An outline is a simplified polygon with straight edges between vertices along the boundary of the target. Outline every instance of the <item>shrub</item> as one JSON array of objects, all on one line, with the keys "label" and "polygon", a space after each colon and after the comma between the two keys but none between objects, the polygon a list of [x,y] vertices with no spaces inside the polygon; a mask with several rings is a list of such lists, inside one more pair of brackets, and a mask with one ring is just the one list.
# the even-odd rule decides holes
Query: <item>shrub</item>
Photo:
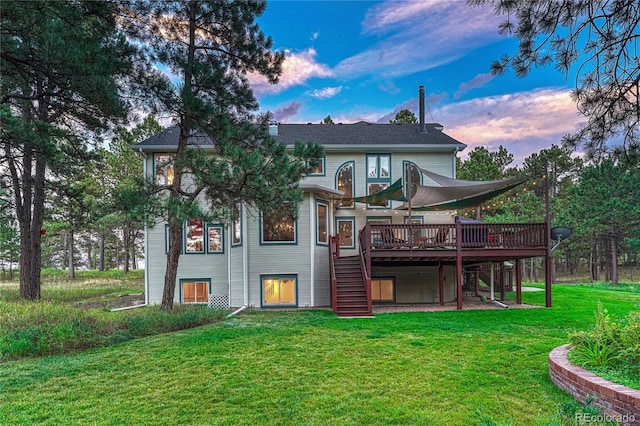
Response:
[{"label": "shrub", "polygon": [[572,346],[570,357],[571,361],[587,369],[598,368],[599,372],[603,368],[616,370],[614,374],[630,375],[630,379],[638,380],[632,376],[640,375],[640,311],[632,312],[622,320],[616,320],[610,317],[607,310],[599,302],[595,317],[595,325],[587,331],[574,332],[569,335]]},{"label": "shrub", "polygon": [[165,312],[154,306],[119,312],[91,311],[49,302],[0,303],[0,359],[14,359],[27,356],[38,356],[68,353],[92,347],[103,346],[119,343],[140,337],[148,336],[190,328],[215,322],[224,318],[223,311],[209,309],[203,306],[176,306],[172,312]]}]

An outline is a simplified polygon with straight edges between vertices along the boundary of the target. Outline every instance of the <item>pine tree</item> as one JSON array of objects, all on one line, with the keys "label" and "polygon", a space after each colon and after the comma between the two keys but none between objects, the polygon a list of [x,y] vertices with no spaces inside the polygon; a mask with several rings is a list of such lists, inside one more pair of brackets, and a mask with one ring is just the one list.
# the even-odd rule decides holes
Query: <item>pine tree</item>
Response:
[{"label": "pine tree", "polygon": [[[307,169],[306,160],[322,156],[321,147],[298,144],[291,158],[284,147],[267,136],[268,116],[256,117],[252,113],[259,107],[247,79],[249,73],[262,75],[271,83],[277,83],[284,57],[284,52],[272,52],[272,39],[264,35],[255,21],[265,10],[266,3],[262,1],[241,2],[235,1],[151,1],[137,4],[139,17],[148,17],[137,34],[145,41],[153,58],[166,66],[173,75],[179,76],[179,81],[164,80],[155,87],[162,110],[172,115],[179,129],[178,145],[173,157],[173,181],[152,190],[160,194],[169,228],[169,244],[161,309],[172,310],[182,241],[182,232],[185,221],[190,218],[227,218],[235,201],[242,200],[246,205],[260,208],[267,212],[290,209],[294,213],[302,194],[296,184]],[[193,141],[213,141],[212,153],[199,148]],[[205,197],[206,206],[198,199]]]}]

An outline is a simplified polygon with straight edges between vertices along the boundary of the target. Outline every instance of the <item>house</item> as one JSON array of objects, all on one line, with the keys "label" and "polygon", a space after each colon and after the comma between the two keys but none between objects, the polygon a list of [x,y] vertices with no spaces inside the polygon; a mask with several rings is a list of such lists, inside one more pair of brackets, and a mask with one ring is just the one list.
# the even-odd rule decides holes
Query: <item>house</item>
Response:
[{"label": "house", "polygon": [[[250,211],[239,201],[235,206],[237,219],[229,223],[204,223],[196,217],[184,223],[184,243],[178,271],[175,299],[177,303],[203,303],[223,307],[294,308],[331,307],[341,315],[370,315],[372,303],[444,303],[457,300],[461,309],[463,268],[482,263],[544,255],[546,247],[544,229],[517,225],[489,229],[486,224],[467,224],[456,220],[455,204],[440,203],[440,207],[407,203],[402,186],[409,184],[415,196],[433,193],[428,184],[448,191],[439,179],[452,181],[456,174],[456,154],[466,146],[445,133],[438,123],[425,123],[422,108],[418,124],[375,124],[364,122],[349,124],[272,124],[268,132],[279,142],[291,147],[298,141],[319,143],[324,146],[325,154],[317,168],[300,182],[305,197],[299,205],[298,220],[268,217],[259,211]],[[147,304],[161,303],[168,244],[168,225],[159,225],[145,230],[145,292]],[[145,170],[161,183],[171,178],[170,158],[177,145],[178,131],[174,127],[135,146],[145,154]],[[537,234],[521,253],[522,237],[507,244],[505,236],[530,235],[533,228]]]}]

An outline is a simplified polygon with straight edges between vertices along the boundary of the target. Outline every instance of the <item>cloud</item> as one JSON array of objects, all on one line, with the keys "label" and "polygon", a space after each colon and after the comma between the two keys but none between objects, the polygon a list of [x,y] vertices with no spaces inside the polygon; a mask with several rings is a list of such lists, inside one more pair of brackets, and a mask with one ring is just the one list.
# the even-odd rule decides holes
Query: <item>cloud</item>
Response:
[{"label": "cloud", "polygon": [[[396,106],[392,112],[385,114],[377,119],[376,122],[383,124],[389,123],[389,121],[395,119],[396,114],[401,110],[406,109],[414,113],[415,117],[419,119],[419,100],[417,95],[416,97],[404,102],[398,106]],[[432,93],[427,95],[426,98],[425,121],[430,122],[436,121],[432,116],[432,111],[434,106],[440,103],[448,98],[448,94],[445,92],[440,93]]]},{"label": "cloud", "polygon": [[316,31],[317,32],[312,33],[311,38],[312,42],[313,41],[317,40],[320,34]]},{"label": "cloud", "polygon": [[304,51],[293,53],[289,51],[285,51],[285,59],[282,68],[282,72],[278,84],[274,85],[269,84],[265,78],[258,74],[252,73],[248,75],[249,80],[256,95],[279,93],[291,87],[304,84],[310,79],[314,77],[332,77],[333,73],[328,66],[318,63],[315,58],[317,53],[312,47]]},{"label": "cloud", "polygon": [[336,87],[328,87],[321,89],[317,89],[307,92],[306,94],[312,97],[319,99],[328,99],[335,96],[340,93],[343,87],[341,85]]},{"label": "cloud", "polygon": [[461,83],[458,88],[458,89],[454,95],[454,99],[459,99],[463,95],[469,91],[473,89],[478,88],[483,86],[492,80],[495,76],[490,73],[483,73],[475,76],[474,78],[467,82]]},{"label": "cloud", "polygon": [[571,100],[569,91],[565,88],[540,88],[532,91],[486,97],[450,104],[434,110],[436,121],[444,124],[446,133],[468,145],[463,155],[478,146],[484,146],[491,150],[496,149],[502,144],[515,156],[515,162],[519,163],[532,153],[549,147],[553,144],[560,144],[562,136],[575,131],[584,124],[584,118],[578,113],[575,103]]},{"label": "cloud", "polygon": [[382,35],[387,35],[369,49],[341,61],[334,69],[336,76],[346,78],[375,74],[387,78],[406,75],[434,68],[456,60],[478,47],[483,46],[500,38],[497,32],[497,21],[491,8],[487,6],[477,7],[469,6],[466,1],[454,0],[434,0],[430,1],[408,2],[390,1],[371,7],[362,24],[364,35],[372,34],[378,38]]},{"label": "cloud", "polygon": [[287,105],[283,107],[279,108],[272,112],[274,120],[278,122],[287,122],[293,117],[297,115],[302,108],[303,104],[297,101],[293,101]]},{"label": "cloud", "polygon": [[398,94],[401,90],[397,87],[395,85],[392,80],[388,80],[383,83],[379,84],[378,88],[382,91],[388,93],[392,95]]}]

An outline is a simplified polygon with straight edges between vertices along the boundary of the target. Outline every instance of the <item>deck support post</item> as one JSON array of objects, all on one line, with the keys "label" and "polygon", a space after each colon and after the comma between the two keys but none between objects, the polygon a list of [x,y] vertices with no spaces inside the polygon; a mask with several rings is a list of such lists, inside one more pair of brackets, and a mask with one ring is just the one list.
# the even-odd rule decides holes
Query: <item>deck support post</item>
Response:
[{"label": "deck support post", "polygon": [[501,288],[500,300],[503,301],[505,300],[505,288],[506,282],[505,271],[506,273],[504,262],[500,262],[499,267],[500,274],[499,277],[500,277],[499,281]]},{"label": "deck support post", "polygon": [[460,220],[456,216],[456,272],[457,294],[457,309],[462,311],[462,244],[461,246],[462,238],[462,228]]},{"label": "deck support post", "polygon": [[439,261],[439,269],[438,267],[439,275],[439,302],[440,306],[444,306],[444,266],[442,261]]},{"label": "deck support post", "polygon": [[522,261],[521,259],[517,259],[515,264],[516,284],[516,304],[521,305],[522,303]]}]

